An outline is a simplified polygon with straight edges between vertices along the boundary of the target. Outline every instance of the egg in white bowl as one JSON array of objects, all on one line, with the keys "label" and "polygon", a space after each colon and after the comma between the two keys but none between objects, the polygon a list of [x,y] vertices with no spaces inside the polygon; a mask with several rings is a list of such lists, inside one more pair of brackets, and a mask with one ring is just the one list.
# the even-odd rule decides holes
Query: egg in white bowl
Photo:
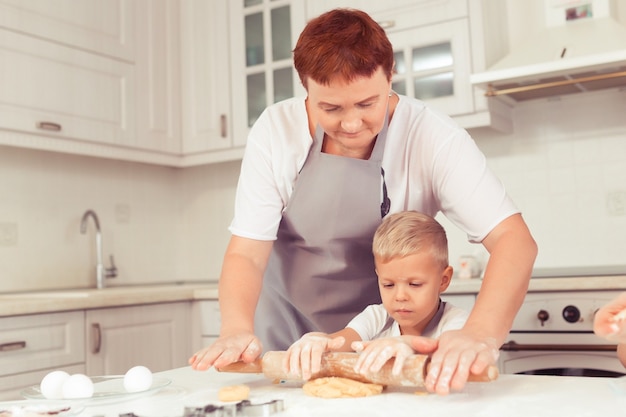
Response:
[{"label": "egg in white bowl", "polygon": [[65,382],[70,376],[67,372],[59,370],[55,370],[45,375],[40,384],[40,390],[42,395],[47,399],[63,399],[63,386]]},{"label": "egg in white bowl", "polygon": [[73,374],[64,382],[62,387],[63,399],[72,399],[91,398],[94,393],[94,385],[92,380],[87,376],[83,374]]},{"label": "egg in white bowl", "polygon": [[145,391],[151,388],[153,380],[153,376],[151,371],[147,367],[139,365],[140,366],[135,366],[129,369],[124,376],[123,383],[125,390],[130,393]]}]

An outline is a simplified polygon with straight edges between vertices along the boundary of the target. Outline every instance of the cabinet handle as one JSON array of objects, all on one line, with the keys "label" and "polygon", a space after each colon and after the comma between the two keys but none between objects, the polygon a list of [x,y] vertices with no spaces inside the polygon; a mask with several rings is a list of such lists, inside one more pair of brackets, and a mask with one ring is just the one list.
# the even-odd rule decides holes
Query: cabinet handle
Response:
[{"label": "cabinet handle", "polygon": [[26,348],[26,341],[19,341],[15,342],[11,342],[0,344],[0,352],[11,351],[18,350]]},{"label": "cabinet handle", "polygon": [[60,131],[62,130],[62,126],[58,123],[42,121],[43,122],[38,122],[36,126],[37,126],[38,129],[52,131]]},{"label": "cabinet handle", "polygon": [[101,331],[100,324],[98,323],[93,323],[92,326],[92,333],[94,337],[94,346],[92,350],[92,354],[96,354],[100,353],[101,347]]},{"label": "cabinet handle", "polygon": [[226,138],[227,136],[227,116],[224,114],[223,113],[220,117],[220,134],[222,138]]},{"label": "cabinet handle", "polygon": [[396,23],[395,20],[384,20],[386,21],[382,21],[376,22],[384,29],[388,29],[394,27],[395,27]]}]

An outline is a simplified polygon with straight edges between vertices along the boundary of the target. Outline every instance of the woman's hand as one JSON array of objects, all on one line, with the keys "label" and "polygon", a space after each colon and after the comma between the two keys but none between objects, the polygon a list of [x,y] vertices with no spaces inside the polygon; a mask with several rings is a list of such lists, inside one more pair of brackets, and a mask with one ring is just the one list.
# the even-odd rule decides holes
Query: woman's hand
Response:
[{"label": "woman's hand", "polygon": [[391,358],[395,358],[394,364],[392,370],[392,375],[400,375],[405,359],[410,355],[416,353],[411,346],[411,341],[415,336],[397,336],[399,337],[382,338],[364,342],[360,341],[352,343],[352,348],[360,354],[355,367],[355,371],[363,376],[380,371],[385,363]]},{"label": "woman's hand", "polygon": [[317,332],[311,332],[304,335],[297,341],[290,346],[283,360],[283,369],[290,374],[296,376],[300,376],[305,380],[309,380],[313,374],[320,373],[322,354],[327,351],[339,349],[345,344],[345,338],[341,336],[334,338],[325,333]]},{"label": "woman's hand", "polygon": [[599,336],[620,343],[626,343],[626,292],[623,293],[598,310],[595,315],[594,324],[594,332]]},{"label": "woman's hand", "polygon": [[[461,329],[444,332],[439,339],[438,347],[432,356],[428,373],[425,379],[425,386],[428,391],[443,395],[448,394],[451,390],[462,390],[470,374],[479,374],[487,367],[496,363],[499,353],[499,348],[493,338],[481,338],[465,330]],[[410,343],[419,353],[429,353],[423,351],[424,342],[415,337]]]},{"label": "woman's hand", "polygon": [[241,361],[248,363],[252,362],[259,357],[262,351],[262,345],[258,338],[252,333],[240,333],[232,335],[226,336],[221,336],[211,345],[195,353],[188,361],[192,368],[196,370],[206,370],[213,366],[218,369],[234,362]]}]

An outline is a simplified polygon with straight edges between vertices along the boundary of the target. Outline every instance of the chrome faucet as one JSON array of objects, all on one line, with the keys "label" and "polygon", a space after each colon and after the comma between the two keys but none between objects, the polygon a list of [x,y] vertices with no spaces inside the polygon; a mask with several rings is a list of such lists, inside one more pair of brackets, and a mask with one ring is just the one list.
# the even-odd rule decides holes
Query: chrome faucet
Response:
[{"label": "chrome faucet", "polygon": [[93,219],[96,229],[96,254],[97,258],[96,271],[96,280],[97,288],[100,289],[104,288],[104,278],[113,278],[117,276],[117,269],[114,263],[113,255],[110,255],[111,267],[106,269],[103,264],[102,245],[102,238],[99,221],[96,213],[92,210],[87,210],[82,217],[80,227],[80,233],[86,234],[88,218],[90,217]]}]

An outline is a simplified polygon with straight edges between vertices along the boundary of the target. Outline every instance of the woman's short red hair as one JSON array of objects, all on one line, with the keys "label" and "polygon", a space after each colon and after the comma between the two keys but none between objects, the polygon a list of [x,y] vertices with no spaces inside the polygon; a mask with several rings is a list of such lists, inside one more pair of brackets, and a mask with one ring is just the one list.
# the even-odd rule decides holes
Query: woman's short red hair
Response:
[{"label": "woman's short red hair", "polygon": [[331,80],[338,77],[343,80],[349,82],[358,77],[371,77],[381,66],[390,81],[393,70],[393,48],[383,28],[366,13],[360,10],[340,8],[329,11],[309,21],[300,36],[294,50],[294,65],[305,88],[307,87],[307,79],[310,78],[319,84],[328,85]]}]

